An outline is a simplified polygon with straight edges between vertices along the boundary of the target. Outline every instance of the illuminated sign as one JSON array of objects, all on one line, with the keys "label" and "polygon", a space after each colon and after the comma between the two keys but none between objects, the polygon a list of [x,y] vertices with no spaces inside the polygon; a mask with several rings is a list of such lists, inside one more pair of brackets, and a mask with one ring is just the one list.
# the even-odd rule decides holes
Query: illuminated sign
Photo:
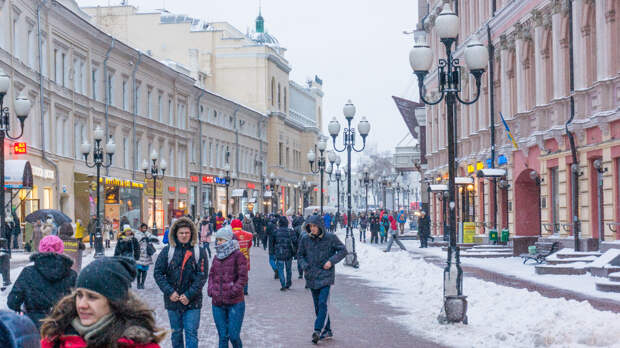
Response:
[{"label": "illuminated sign", "polygon": [[226,185],[226,179],[224,178],[218,177],[214,177],[214,182],[217,184]]},{"label": "illuminated sign", "polygon": [[480,170],[484,169],[484,163],[482,162],[477,162],[476,165],[476,170]]},{"label": "illuminated sign", "polygon": [[17,142],[13,144],[13,149],[15,154],[27,154],[27,143],[25,142]]},{"label": "illuminated sign", "polygon": [[197,182],[199,181],[197,176],[190,176],[190,181],[193,182]]},{"label": "illuminated sign", "polygon": [[179,193],[182,194],[187,194],[187,187],[180,187],[179,189]]},{"label": "illuminated sign", "polygon": [[468,165],[467,168],[468,173],[473,173],[474,171],[474,165]]},{"label": "illuminated sign", "polygon": [[168,189],[169,192],[174,192],[176,191],[176,187],[172,186],[169,186]]},{"label": "illuminated sign", "polygon": [[255,184],[253,183],[247,183],[247,188],[251,189],[255,189]]},{"label": "illuminated sign", "polygon": [[498,158],[498,165],[508,164],[507,163],[507,159],[505,155],[500,155]]},{"label": "illuminated sign", "polygon": [[203,176],[202,178],[202,182],[205,183],[213,183],[214,181],[214,180],[213,176]]},{"label": "illuminated sign", "polygon": [[105,183],[105,185],[122,187],[127,188],[136,188],[140,189],[144,188],[144,184],[139,182],[137,182],[130,180],[116,178],[106,177],[104,178],[100,178],[100,183]]}]

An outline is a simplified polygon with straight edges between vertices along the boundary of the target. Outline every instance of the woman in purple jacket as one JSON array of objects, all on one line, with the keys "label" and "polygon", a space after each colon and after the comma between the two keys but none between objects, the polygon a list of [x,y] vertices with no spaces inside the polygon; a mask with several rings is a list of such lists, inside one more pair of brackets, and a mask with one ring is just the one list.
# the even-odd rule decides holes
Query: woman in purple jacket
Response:
[{"label": "woman in purple jacket", "polygon": [[240,333],[244,316],[245,307],[244,296],[244,287],[248,281],[247,262],[245,256],[240,252],[238,243],[233,237],[231,226],[225,226],[215,233],[216,243],[215,249],[216,255],[213,261],[208,280],[208,296],[212,298],[212,311],[219,337],[219,348],[227,348],[229,340],[234,348],[242,348]]}]

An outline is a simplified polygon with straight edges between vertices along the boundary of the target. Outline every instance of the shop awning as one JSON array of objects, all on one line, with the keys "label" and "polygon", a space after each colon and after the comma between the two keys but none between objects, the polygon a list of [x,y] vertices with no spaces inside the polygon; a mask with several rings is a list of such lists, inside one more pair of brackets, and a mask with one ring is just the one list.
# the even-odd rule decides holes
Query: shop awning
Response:
[{"label": "shop awning", "polygon": [[272,197],[272,192],[270,191],[265,191],[264,193],[264,197]]},{"label": "shop awning", "polygon": [[233,188],[231,197],[247,197],[247,194],[245,189],[234,189]]},{"label": "shop awning", "polygon": [[432,192],[444,191],[448,191],[448,185],[442,184],[431,184],[433,185],[429,185]]},{"label": "shop awning", "polygon": [[13,189],[32,188],[33,186],[33,182],[32,169],[29,161],[25,160],[6,160],[4,163],[5,169],[5,173],[4,177],[5,183],[5,188]]},{"label": "shop awning", "polygon": [[455,184],[461,184],[463,185],[472,184],[474,183],[474,179],[471,177],[455,177]]}]

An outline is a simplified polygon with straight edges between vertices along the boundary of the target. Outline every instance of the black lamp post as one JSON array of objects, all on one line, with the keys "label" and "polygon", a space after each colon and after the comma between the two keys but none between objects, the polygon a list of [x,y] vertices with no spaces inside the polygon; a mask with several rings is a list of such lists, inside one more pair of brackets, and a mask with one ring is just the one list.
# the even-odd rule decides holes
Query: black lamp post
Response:
[{"label": "black lamp post", "polygon": [[230,202],[229,193],[229,186],[235,181],[234,174],[233,174],[232,178],[230,172],[231,170],[230,165],[228,162],[228,151],[226,154],[227,161],[224,166],[225,175],[224,180],[225,178],[226,194],[226,213],[227,215],[231,214],[228,208],[229,208],[229,200]]},{"label": "black lamp post", "polygon": [[298,187],[300,188],[302,195],[302,214],[303,214],[305,207],[309,205],[308,202],[308,194],[310,191],[312,187],[312,185],[307,182],[307,179],[304,175],[302,182],[298,182]]},{"label": "black lamp post", "polygon": [[448,250],[447,265],[444,270],[444,307],[438,321],[443,322],[467,322],[467,302],[462,290],[462,280],[463,274],[460,264],[459,250],[456,241],[455,184],[455,133],[454,126],[457,100],[461,103],[467,105],[475,103],[480,95],[481,77],[488,62],[488,49],[475,39],[470,39],[464,52],[465,61],[470,72],[474,78],[476,90],[474,99],[470,101],[464,101],[459,96],[463,74],[462,68],[459,64],[459,59],[453,57],[452,47],[459,33],[459,18],[447,2],[435,21],[435,29],[440,40],[445,46],[446,57],[438,60],[438,87],[441,95],[437,101],[428,101],[425,97],[424,79],[432,65],[433,53],[430,47],[425,42],[416,42],[410,53],[410,60],[411,66],[418,79],[420,98],[425,104],[432,105],[440,103],[445,97],[446,103],[449,173],[448,184],[450,246]]},{"label": "black lamp post", "polygon": [[[351,174],[351,155],[352,151],[359,152],[364,151],[366,138],[370,130],[370,124],[364,116],[358,124],[358,130],[363,142],[361,149],[355,149],[355,128],[351,128],[351,122],[355,115],[356,109],[349,99],[343,109],[343,113],[347,121],[347,126],[343,131],[343,149],[338,149],[336,145],[336,140],[341,128],[339,123],[334,117],[328,125],[328,130],[332,138],[334,150],[338,152],[347,152],[347,163],[346,172]],[[345,242],[348,253],[345,260],[345,264],[358,268],[359,264],[355,250],[355,239],[353,236],[351,213],[351,176],[347,174],[347,222]]]},{"label": "black lamp post", "polygon": [[[142,169],[144,172],[145,179],[153,181],[153,216],[153,220],[152,233],[155,237],[159,234],[157,232],[156,211],[157,178],[163,179],[164,175],[167,168],[167,162],[163,158],[159,160],[159,155],[154,149],[150,155],[150,159],[153,163],[149,166],[148,160],[144,159],[142,163]],[[150,177],[148,172],[150,168]],[[159,165],[157,162],[159,161]]]},{"label": "black lamp post", "polygon": [[368,188],[369,184],[372,187],[374,183],[374,174],[369,174],[369,168],[366,166],[364,166],[363,171],[363,175],[361,179],[360,180],[360,184],[363,184],[365,188],[365,214],[367,217],[368,211]]},{"label": "black lamp post", "polygon": [[340,184],[343,183],[344,185],[345,177],[342,176],[342,173],[339,167],[341,161],[339,156],[337,159],[335,163],[336,164],[336,168],[334,178],[332,178],[332,173],[329,173],[328,181],[337,184],[337,213],[340,214],[340,203],[341,199]]},{"label": "black lamp post", "polygon": [[330,163],[329,169],[326,166],[326,159],[324,155],[327,146],[326,141],[322,136],[317,143],[317,148],[320,154],[318,158],[317,164],[315,167],[314,164],[315,160],[317,160],[315,152],[312,150],[308,151],[307,158],[310,165],[310,169],[313,174],[320,174],[320,212],[323,216],[323,189],[324,175],[325,173],[330,174],[333,172],[333,165],[336,161],[337,157],[335,153],[329,150],[327,156]]},{"label": "black lamp post", "polygon": [[[95,242],[95,251],[94,258],[104,257],[102,232],[101,215],[100,175],[101,167],[108,168],[112,166],[112,159],[116,146],[111,137],[105,146],[105,154],[104,153],[104,147],[102,144],[105,135],[104,130],[97,126],[93,133],[94,142],[93,149],[93,163],[89,165],[88,158],[90,152],[91,144],[85,141],[81,146],[81,151],[83,155],[86,166],[90,168],[96,168],[96,195],[97,199],[96,208],[96,219]],[[104,163],[104,156],[106,153],[108,158],[108,164]]]},{"label": "black lamp post", "polygon": [[379,180],[379,184],[382,190],[382,194],[383,208],[385,210],[387,210],[387,190],[390,185],[389,176],[387,176],[385,172],[382,175]]},{"label": "black lamp post", "polygon": [[278,211],[278,197],[280,196],[276,196],[278,193],[280,185],[280,179],[275,177],[275,173],[271,172],[269,178],[265,180],[265,185],[270,187],[270,191],[272,192],[271,199],[272,205],[272,213],[277,213]]},{"label": "black lamp post", "polygon": [[[5,138],[16,140],[20,138],[23,134],[25,121],[28,116],[31,106],[31,102],[26,98],[25,90],[14,100],[14,111],[20,123],[20,131],[19,135],[14,137],[9,134],[10,130],[10,111],[8,106],[4,106],[4,99],[10,87],[10,78],[0,67],[0,201],[2,204],[0,215],[0,267],[3,278],[3,287],[10,285],[10,263],[9,240],[5,238],[6,234],[5,227],[6,216],[5,185],[5,170],[4,166],[5,162],[4,146]],[[9,210],[12,206],[9,202]]]}]

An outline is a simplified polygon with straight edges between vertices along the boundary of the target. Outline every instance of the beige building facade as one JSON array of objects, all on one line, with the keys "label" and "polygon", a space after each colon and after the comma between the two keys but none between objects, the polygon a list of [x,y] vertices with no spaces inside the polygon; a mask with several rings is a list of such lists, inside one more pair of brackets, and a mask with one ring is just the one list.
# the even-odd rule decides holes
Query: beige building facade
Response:
[{"label": "beige building facade", "polygon": [[[134,6],[84,7],[94,23],[110,34],[134,45],[150,55],[164,60],[169,59],[181,63],[197,81],[199,85],[218,94],[239,102],[268,116],[265,122],[267,145],[262,174],[265,179],[272,174],[280,180],[281,184],[274,193],[275,201],[268,199],[267,204],[278,206],[267,207],[265,211],[299,209],[301,193],[297,183],[312,175],[305,155],[315,146],[322,122],[322,81],[316,77],[307,87],[293,89],[288,77],[292,67],[284,55],[286,50],[274,36],[265,31],[264,19],[260,13],[256,20],[255,29],[245,34],[226,22],[209,22],[183,15],[172,14],[164,10],[150,11],[138,11]],[[302,120],[292,104],[293,93],[311,97],[313,105],[312,112],[305,112]]]}]

